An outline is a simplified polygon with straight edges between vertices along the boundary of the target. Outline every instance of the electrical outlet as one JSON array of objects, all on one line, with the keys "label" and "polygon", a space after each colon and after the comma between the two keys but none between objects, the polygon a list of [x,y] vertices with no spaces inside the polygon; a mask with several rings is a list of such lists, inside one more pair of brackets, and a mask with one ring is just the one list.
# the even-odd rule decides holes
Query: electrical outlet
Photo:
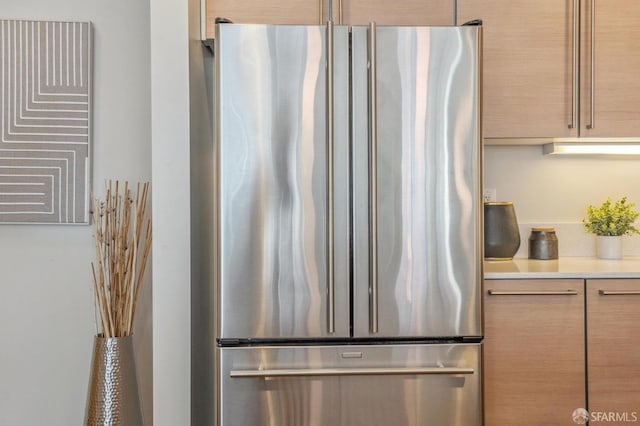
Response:
[{"label": "electrical outlet", "polygon": [[483,201],[486,202],[495,202],[496,200],[496,189],[494,188],[485,188],[483,192]]}]

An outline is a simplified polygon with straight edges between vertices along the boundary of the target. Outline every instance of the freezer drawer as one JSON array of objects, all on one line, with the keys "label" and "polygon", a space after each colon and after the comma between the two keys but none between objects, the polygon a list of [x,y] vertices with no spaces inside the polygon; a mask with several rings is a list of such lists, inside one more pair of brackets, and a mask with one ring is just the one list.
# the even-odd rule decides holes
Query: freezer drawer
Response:
[{"label": "freezer drawer", "polygon": [[219,382],[221,398],[219,424],[225,426],[279,425],[284,426],[390,426],[473,426],[482,424],[480,361],[480,344],[380,345],[372,346],[356,345],[334,346],[219,348],[220,369]]}]

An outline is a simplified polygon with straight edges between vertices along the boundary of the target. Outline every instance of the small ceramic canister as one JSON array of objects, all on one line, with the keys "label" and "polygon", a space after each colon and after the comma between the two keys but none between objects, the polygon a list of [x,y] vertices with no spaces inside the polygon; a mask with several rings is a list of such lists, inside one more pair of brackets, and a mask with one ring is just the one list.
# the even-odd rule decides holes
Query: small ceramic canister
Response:
[{"label": "small ceramic canister", "polygon": [[535,227],[531,229],[531,234],[529,238],[529,259],[534,259],[547,260],[558,259],[558,239],[556,235],[554,227]]}]

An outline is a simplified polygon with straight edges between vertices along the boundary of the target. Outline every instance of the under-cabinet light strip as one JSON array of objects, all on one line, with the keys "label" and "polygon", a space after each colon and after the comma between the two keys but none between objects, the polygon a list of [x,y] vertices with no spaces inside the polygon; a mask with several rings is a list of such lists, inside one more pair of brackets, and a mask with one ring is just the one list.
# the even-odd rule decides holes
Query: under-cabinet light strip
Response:
[{"label": "under-cabinet light strip", "polygon": [[543,145],[543,153],[546,155],[640,155],[640,144],[634,143],[554,143],[551,143]]}]

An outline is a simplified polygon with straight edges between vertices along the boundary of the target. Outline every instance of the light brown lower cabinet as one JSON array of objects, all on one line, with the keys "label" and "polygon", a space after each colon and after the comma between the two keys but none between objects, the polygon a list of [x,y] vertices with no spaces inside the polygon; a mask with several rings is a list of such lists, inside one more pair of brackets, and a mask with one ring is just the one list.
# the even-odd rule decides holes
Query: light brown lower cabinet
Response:
[{"label": "light brown lower cabinet", "polygon": [[484,382],[485,426],[547,425],[572,425],[572,414],[575,409],[586,406],[585,369],[584,279],[551,280],[486,280],[484,287]]},{"label": "light brown lower cabinet", "polygon": [[485,426],[520,425],[573,425],[572,414],[576,408],[588,408],[593,423],[605,422],[614,426],[640,422],[640,279],[598,279],[534,280],[486,280],[484,287],[484,380]]},{"label": "light brown lower cabinet", "polygon": [[588,397],[589,410],[593,416],[614,414],[613,422],[609,416],[606,424],[627,424],[640,421],[640,279],[594,279],[587,281],[587,349]]}]

